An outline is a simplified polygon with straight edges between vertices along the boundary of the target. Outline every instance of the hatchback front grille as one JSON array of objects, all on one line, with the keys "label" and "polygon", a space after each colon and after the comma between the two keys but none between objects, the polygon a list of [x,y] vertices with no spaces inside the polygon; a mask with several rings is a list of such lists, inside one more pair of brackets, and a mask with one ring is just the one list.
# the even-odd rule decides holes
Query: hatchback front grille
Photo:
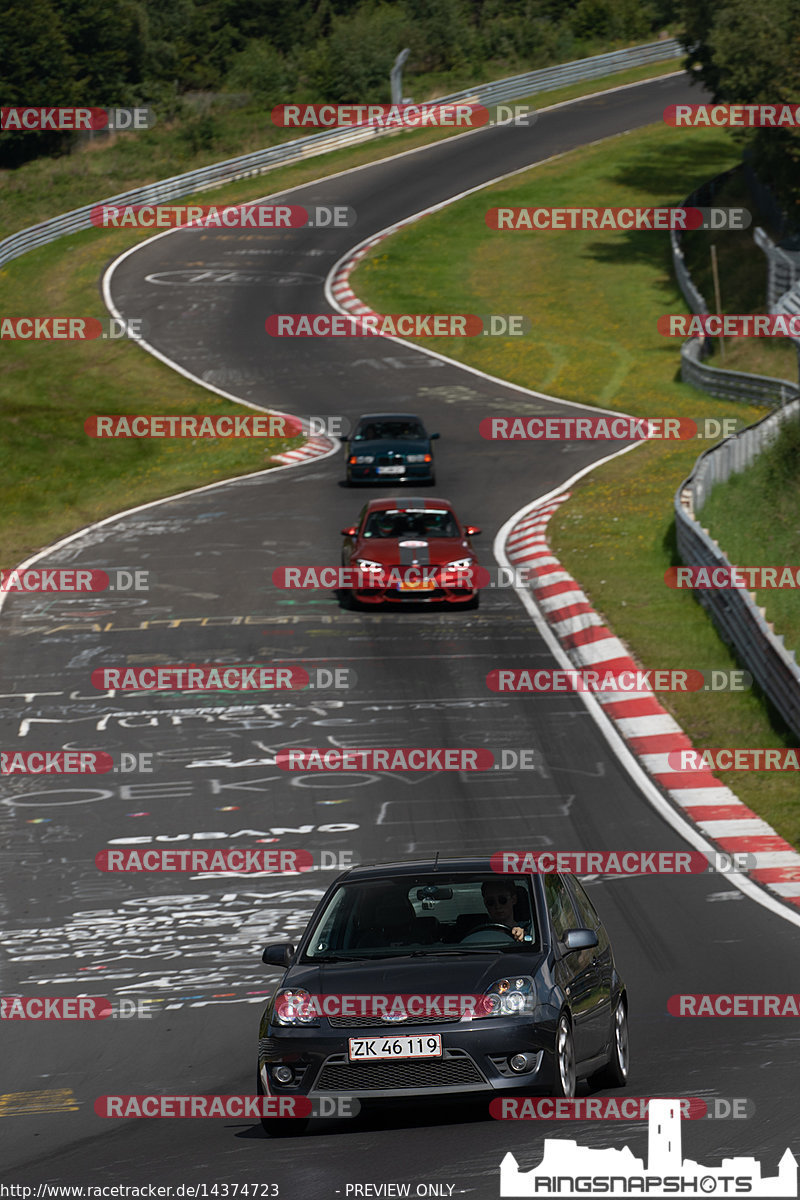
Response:
[{"label": "hatchback front grille", "polygon": [[438,1016],[418,1017],[410,1016],[408,1020],[403,1022],[382,1019],[377,1016],[355,1016],[351,1017],[327,1017],[330,1025],[337,1028],[390,1027],[399,1031],[411,1026],[451,1023],[460,1018]]},{"label": "hatchback front grille", "polygon": [[404,1089],[423,1090],[427,1088],[447,1087],[485,1084],[486,1080],[469,1055],[462,1051],[450,1050],[440,1059],[416,1060],[386,1060],[350,1063],[344,1055],[331,1056],[324,1064],[313,1091],[338,1091],[354,1093],[376,1090],[400,1090]]}]

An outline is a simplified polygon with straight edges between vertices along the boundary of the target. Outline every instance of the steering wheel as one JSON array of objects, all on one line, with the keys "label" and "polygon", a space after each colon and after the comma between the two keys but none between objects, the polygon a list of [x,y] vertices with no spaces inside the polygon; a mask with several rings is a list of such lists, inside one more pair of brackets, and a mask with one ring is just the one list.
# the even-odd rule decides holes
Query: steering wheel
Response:
[{"label": "steering wheel", "polygon": [[500,931],[506,934],[512,941],[516,941],[511,931],[507,926],[500,923],[486,922],[473,928],[460,940],[459,944],[461,944],[474,934],[478,932],[491,930],[496,931]]}]

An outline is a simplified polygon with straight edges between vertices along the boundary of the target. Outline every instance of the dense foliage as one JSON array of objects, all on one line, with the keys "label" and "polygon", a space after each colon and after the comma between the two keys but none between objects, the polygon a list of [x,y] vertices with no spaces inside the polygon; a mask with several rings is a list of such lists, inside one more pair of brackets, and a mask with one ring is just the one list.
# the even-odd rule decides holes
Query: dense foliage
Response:
[{"label": "dense foliage", "polygon": [[[673,17],[673,0],[291,0],[117,0],[8,0],[0,10],[0,102],[4,105],[53,106],[151,105],[162,120],[182,113],[181,98],[188,93],[245,93],[263,108],[285,101],[388,101],[388,75],[397,53],[407,45],[412,52],[405,71],[412,76],[433,76],[438,84],[458,75],[465,83],[551,64],[654,37]],[[7,167],[36,156],[70,149],[70,134],[0,134],[0,153]]]}]

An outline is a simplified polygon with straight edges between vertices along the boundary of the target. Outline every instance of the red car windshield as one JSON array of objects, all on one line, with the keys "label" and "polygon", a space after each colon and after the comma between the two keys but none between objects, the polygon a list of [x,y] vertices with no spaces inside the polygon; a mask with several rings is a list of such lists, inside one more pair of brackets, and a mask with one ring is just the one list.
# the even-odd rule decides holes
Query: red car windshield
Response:
[{"label": "red car windshield", "polygon": [[373,512],[369,515],[362,531],[365,538],[373,537],[378,538],[459,538],[461,534],[453,514],[446,510],[385,510]]}]

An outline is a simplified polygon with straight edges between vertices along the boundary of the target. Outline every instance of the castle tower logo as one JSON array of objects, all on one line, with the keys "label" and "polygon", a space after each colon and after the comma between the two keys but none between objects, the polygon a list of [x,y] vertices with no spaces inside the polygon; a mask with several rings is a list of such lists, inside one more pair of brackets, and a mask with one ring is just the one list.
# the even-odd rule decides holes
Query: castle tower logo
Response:
[{"label": "castle tower logo", "polygon": [[521,1172],[513,1154],[507,1153],[500,1166],[500,1197],[519,1197],[560,1198],[592,1195],[666,1197],[740,1196],[776,1198],[798,1196],[798,1165],[794,1155],[788,1147],[780,1160],[776,1177],[762,1177],[760,1162],[753,1157],[725,1158],[719,1167],[707,1167],[682,1157],[680,1102],[675,1099],[653,1099],[649,1106],[648,1151],[647,1165],[626,1146],[622,1149],[595,1149],[579,1145],[575,1140],[545,1139],[541,1164],[532,1170]]}]

